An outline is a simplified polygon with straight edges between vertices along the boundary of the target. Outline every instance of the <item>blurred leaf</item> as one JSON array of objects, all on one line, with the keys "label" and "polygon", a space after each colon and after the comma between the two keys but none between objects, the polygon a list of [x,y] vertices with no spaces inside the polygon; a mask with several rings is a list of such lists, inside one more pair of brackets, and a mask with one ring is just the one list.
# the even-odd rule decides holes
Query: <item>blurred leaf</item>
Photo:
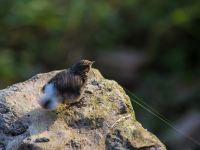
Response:
[{"label": "blurred leaf", "polygon": [[13,56],[11,51],[9,50],[4,50],[6,49],[2,50],[1,48],[0,55],[0,74],[1,78],[2,78],[8,82],[9,82],[9,81],[14,79],[16,75],[15,70],[14,56]]}]

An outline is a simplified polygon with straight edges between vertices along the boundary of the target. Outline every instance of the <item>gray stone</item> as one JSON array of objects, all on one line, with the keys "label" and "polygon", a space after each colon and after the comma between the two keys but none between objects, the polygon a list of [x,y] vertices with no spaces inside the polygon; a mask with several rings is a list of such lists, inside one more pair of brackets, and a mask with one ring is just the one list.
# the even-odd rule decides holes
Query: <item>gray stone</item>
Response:
[{"label": "gray stone", "polygon": [[[84,92],[83,97],[79,103],[68,105],[61,104],[55,111],[48,111],[41,108],[38,103],[38,100],[41,95],[41,89],[44,84],[59,71],[55,71],[37,75],[27,81],[13,85],[6,89],[0,91],[0,150],[32,149],[43,150],[49,150],[53,149],[58,150],[77,149],[86,150],[101,149],[112,150],[116,149],[124,150],[128,149],[139,150],[166,150],[165,146],[160,142],[158,138],[143,128],[141,124],[137,121],[129,98],[119,84],[114,81],[105,79],[96,69],[92,69],[89,74],[89,79]],[[35,142],[39,140],[43,142]]]}]

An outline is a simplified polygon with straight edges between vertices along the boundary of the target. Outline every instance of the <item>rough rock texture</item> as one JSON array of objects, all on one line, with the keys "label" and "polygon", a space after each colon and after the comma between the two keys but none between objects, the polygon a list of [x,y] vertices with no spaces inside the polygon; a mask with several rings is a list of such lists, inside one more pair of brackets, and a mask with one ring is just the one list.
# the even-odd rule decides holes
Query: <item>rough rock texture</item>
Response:
[{"label": "rough rock texture", "polygon": [[165,146],[152,134],[143,128],[136,120],[129,98],[121,87],[114,81],[108,80],[102,77],[98,70],[92,69],[89,74],[89,79],[81,102],[70,106],[66,105],[60,105],[56,111],[48,111],[43,109],[38,105],[37,101],[41,93],[41,87],[46,83],[48,79],[54,76],[59,71],[54,71],[49,73],[39,74],[24,82],[13,85],[5,89],[0,91],[0,150],[15,150],[19,149],[38,150],[81,150],[79,149],[87,150],[102,149],[111,150],[165,150]]}]

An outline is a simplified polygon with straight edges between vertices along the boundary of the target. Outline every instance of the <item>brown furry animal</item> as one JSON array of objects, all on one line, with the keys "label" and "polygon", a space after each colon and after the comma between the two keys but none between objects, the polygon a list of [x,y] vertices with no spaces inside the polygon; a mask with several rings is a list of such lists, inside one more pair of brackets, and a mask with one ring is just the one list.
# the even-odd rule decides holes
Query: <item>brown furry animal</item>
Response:
[{"label": "brown furry animal", "polygon": [[86,60],[82,60],[75,64],[71,67],[57,74],[44,85],[42,89],[43,93],[44,93],[39,102],[40,104],[43,108],[52,110],[56,108],[57,107],[59,103],[64,103],[68,104],[75,103],[79,101],[80,101],[83,90],[87,81],[88,76],[88,72],[89,72],[93,63],[92,61]]}]

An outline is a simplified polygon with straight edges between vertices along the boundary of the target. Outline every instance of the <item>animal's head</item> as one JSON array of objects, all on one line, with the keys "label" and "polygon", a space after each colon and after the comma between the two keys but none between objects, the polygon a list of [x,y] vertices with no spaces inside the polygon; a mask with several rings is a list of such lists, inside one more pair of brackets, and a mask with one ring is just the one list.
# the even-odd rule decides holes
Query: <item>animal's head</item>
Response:
[{"label": "animal's head", "polygon": [[94,61],[84,60],[80,60],[80,61],[72,66],[72,69],[76,72],[88,73],[89,72],[91,68],[93,63],[94,63]]}]

